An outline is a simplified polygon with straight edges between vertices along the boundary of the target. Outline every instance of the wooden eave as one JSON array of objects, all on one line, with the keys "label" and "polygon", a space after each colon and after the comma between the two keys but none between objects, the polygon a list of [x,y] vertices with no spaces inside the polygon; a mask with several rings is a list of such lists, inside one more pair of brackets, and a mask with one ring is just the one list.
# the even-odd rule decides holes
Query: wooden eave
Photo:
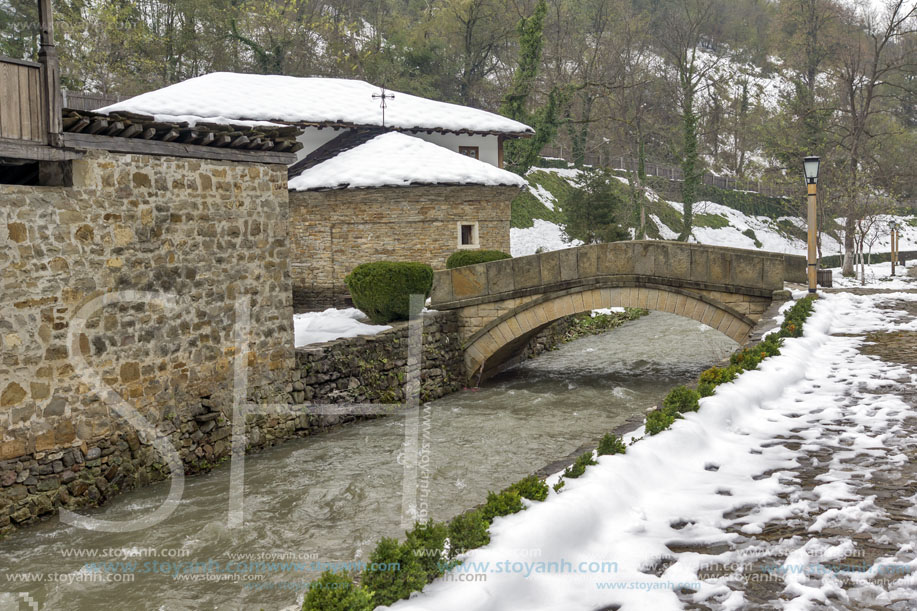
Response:
[{"label": "wooden eave", "polygon": [[119,153],[159,155],[288,165],[296,161],[295,152],[304,146],[295,138],[301,133],[299,127],[290,125],[249,126],[201,122],[193,126],[186,122],[158,122],[151,116],[128,112],[102,113],[64,109],[62,143],[66,147],[81,149],[99,149]]}]

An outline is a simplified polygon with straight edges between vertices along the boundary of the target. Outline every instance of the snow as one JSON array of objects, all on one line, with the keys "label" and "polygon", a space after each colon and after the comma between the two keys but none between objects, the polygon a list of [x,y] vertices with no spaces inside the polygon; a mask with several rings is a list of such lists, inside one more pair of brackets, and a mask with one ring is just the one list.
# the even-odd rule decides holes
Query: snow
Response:
[{"label": "snow", "polygon": [[[490,544],[461,556],[460,572],[485,573],[486,580],[437,579],[414,598],[393,605],[399,611],[529,610],[590,611],[601,608],[681,610],[688,601],[693,608],[750,609],[743,592],[728,585],[763,577],[775,578],[783,591],[774,608],[806,609],[835,600],[846,601],[845,607],[915,608],[914,576],[842,589],[841,577],[857,582],[889,565],[917,567],[912,555],[914,529],[906,520],[884,530],[889,536],[887,556],[878,559],[868,573],[825,570],[825,564],[847,557],[855,547],[851,538],[822,531],[846,526],[856,532],[884,516],[871,497],[852,494],[883,460],[904,465],[909,443],[901,425],[911,413],[906,403],[890,392],[870,393],[863,389],[884,388],[910,378],[906,370],[859,353],[862,337],[839,336],[879,329],[914,329],[917,322],[898,323],[898,312],[879,307],[888,298],[917,300],[917,294],[868,296],[832,294],[820,298],[801,338],[786,340],[779,356],[764,360],[758,370],[748,371],[701,402],[701,410],[675,422],[671,430],[629,446],[625,455],[599,456],[597,464],[542,503],[531,503],[526,511],[494,520]],[[793,477],[810,451],[825,459],[822,482],[814,492]],[[779,526],[786,520],[810,525],[804,536],[750,538],[768,525]],[[568,569],[531,571],[532,559],[519,552],[539,548],[538,562]],[[728,567],[724,574],[704,573],[710,567]],[[800,438],[800,448],[787,441]],[[690,591],[675,591],[683,583]]]},{"label": "snow", "polygon": [[521,229],[517,228],[510,228],[511,256],[516,257],[534,254],[540,251],[554,251],[581,245],[581,241],[575,239],[571,242],[565,241],[563,229],[557,224],[541,219],[534,219],[533,227]]},{"label": "snow", "polygon": [[[860,278],[860,265],[856,265],[856,278],[847,278],[842,275],[842,268],[832,268],[832,282],[834,287],[843,288],[854,288],[859,287],[889,289],[917,289],[917,278],[907,277],[907,267],[896,266],[896,275],[891,277],[891,262],[866,265],[865,273],[866,285],[862,284]],[[911,261],[908,266],[913,267],[917,262]]]},{"label": "snow", "polygon": [[[241,120],[352,124],[364,126],[382,126],[382,112],[379,101],[372,95],[380,93],[380,88],[365,81],[314,77],[309,78],[217,72],[194,78],[102,108],[100,112],[127,111],[154,115],[158,120],[187,120],[192,117],[211,122],[237,122]],[[531,128],[519,122],[482,110],[441,102],[393,91],[394,98],[387,101],[384,126],[401,129],[443,129],[449,131],[495,132],[502,133],[534,133]]]},{"label": "snow", "polygon": [[391,326],[366,324],[360,320],[366,318],[365,314],[356,308],[344,309],[335,309],[331,308],[321,312],[313,312],[294,315],[295,346],[300,347],[311,344],[325,342],[340,338],[346,338],[364,335],[374,335],[391,328]]},{"label": "snow", "polygon": [[542,185],[529,183],[528,185],[530,193],[546,207],[550,210],[554,211],[556,202],[556,198],[546,189]]},{"label": "snow", "polygon": [[298,191],[341,188],[360,188],[422,184],[510,186],[523,187],[529,183],[517,175],[464,155],[453,152],[445,148],[399,132],[389,132],[378,136],[357,147],[343,152],[307,170],[289,181],[289,189]]}]

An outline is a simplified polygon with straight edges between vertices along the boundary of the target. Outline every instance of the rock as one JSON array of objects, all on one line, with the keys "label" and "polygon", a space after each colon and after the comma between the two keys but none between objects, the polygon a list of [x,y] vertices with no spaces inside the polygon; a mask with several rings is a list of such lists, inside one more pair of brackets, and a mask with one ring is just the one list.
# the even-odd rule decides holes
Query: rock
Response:
[{"label": "rock", "polygon": [[907,268],[907,276],[911,278],[917,278],[917,265],[911,265],[913,266]]},{"label": "rock", "polygon": [[14,471],[3,471],[0,475],[0,486],[6,487],[11,486],[16,482],[18,474]]},{"label": "rock", "polygon": [[58,477],[51,477],[40,480],[37,486],[37,490],[41,492],[55,490],[60,487],[60,481]]},{"label": "rock", "polygon": [[97,459],[101,457],[101,449],[97,447],[92,447],[94,448],[90,448],[86,454],[86,460],[93,460]]}]

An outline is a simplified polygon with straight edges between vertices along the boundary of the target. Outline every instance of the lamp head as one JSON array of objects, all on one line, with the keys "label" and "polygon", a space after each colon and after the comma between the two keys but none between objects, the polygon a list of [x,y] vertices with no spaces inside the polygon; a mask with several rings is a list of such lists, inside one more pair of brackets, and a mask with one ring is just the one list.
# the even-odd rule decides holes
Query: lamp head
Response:
[{"label": "lamp head", "polygon": [[820,160],[820,158],[816,156],[808,156],[804,158],[804,170],[806,178],[808,184],[816,184],[818,179]]}]

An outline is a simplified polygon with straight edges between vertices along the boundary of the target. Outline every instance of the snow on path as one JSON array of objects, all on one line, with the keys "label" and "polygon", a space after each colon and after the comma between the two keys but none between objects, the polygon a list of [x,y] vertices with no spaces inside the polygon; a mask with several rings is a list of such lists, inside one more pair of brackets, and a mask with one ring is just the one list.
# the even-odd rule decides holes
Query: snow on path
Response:
[{"label": "snow on path", "polygon": [[[917,603],[914,521],[900,520],[873,533],[871,526],[889,517],[874,497],[858,494],[857,487],[880,473],[893,477],[914,450],[902,423],[913,411],[890,389],[917,383],[917,375],[859,352],[863,337],[836,336],[831,333],[863,334],[875,330],[917,331],[917,319],[900,319],[894,309],[881,309],[897,299],[917,301],[917,293],[860,296],[838,292],[819,299],[802,338],[786,340],[781,353],[703,400],[701,410],[675,423],[672,430],[636,443],[623,455],[599,457],[599,463],[545,502],[493,522],[491,544],[466,555],[459,571],[486,574],[486,581],[437,580],[413,599],[395,605],[396,610],[457,611],[480,610],[592,610],[610,608],[663,611],[691,604],[717,609],[759,608],[764,599],[770,608],[807,609],[816,607],[913,609]],[[825,569],[853,554],[864,538],[885,546],[883,557],[871,558],[869,573]],[[903,569],[911,574],[881,578],[884,569]]]}]

